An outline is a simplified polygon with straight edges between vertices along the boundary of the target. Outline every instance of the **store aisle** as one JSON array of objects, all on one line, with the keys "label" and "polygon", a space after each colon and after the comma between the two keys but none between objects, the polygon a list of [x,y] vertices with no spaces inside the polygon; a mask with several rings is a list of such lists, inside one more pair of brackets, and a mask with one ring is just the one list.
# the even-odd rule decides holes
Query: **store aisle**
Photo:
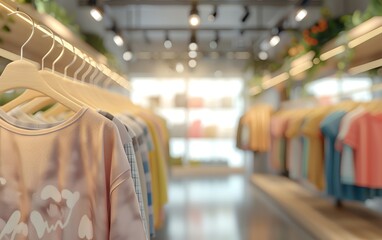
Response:
[{"label": "store aisle", "polygon": [[309,240],[314,239],[297,226],[269,202],[262,193],[256,191],[244,177],[240,176],[231,176],[227,177],[175,179],[170,183],[170,201],[167,208],[167,219],[166,224],[161,231],[157,232],[156,240],[210,240],[214,239],[225,240],[246,240],[250,239],[261,240],[293,240],[300,239]]}]

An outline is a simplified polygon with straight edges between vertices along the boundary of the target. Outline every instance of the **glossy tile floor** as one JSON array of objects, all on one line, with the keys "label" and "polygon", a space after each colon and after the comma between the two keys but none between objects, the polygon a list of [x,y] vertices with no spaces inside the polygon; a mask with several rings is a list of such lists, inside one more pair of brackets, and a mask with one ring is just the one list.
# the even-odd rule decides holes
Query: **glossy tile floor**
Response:
[{"label": "glossy tile floor", "polygon": [[169,192],[170,201],[166,209],[167,215],[165,226],[157,234],[156,240],[247,240],[251,239],[258,240],[312,240],[313,238],[300,228],[271,203],[263,193],[259,192],[251,185],[249,181],[242,176],[227,176],[229,177],[176,179],[170,183]]}]

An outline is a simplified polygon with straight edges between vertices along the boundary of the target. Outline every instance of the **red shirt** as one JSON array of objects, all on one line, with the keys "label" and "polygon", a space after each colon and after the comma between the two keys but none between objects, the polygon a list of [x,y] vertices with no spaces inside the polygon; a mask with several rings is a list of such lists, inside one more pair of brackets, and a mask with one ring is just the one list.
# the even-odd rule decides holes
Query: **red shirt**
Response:
[{"label": "red shirt", "polygon": [[355,176],[355,184],[359,186],[374,188],[382,188],[382,148],[381,144],[382,140],[382,114],[373,115],[369,113],[367,113],[362,116],[354,120],[351,124],[348,132],[344,139],[344,143],[350,145],[354,150]]}]

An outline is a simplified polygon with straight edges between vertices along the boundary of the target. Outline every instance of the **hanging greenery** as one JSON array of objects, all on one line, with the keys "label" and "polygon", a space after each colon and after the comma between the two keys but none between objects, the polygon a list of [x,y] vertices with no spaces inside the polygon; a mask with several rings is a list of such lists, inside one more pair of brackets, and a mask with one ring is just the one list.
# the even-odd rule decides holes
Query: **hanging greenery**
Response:
[{"label": "hanging greenery", "polygon": [[[346,32],[371,18],[375,16],[382,16],[382,0],[370,0],[367,8],[364,12],[356,10],[353,14],[335,18],[331,17],[329,11],[323,8],[321,12],[322,17],[314,24],[300,33],[294,33],[290,46],[286,51],[281,51],[280,62],[284,65],[278,66],[289,70],[290,63],[294,60],[311,51],[314,52],[315,63],[307,72],[304,83],[306,83],[315,78],[317,72],[325,65],[325,61],[319,61],[318,57],[321,53],[323,46],[336,37],[336,43],[340,45],[347,46],[348,41]],[[251,81],[252,86],[261,86],[261,84],[263,77],[276,71],[270,71],[272,65],[272,62],[251,61],[251,65],[255,71],[255,76],[252,82]],[[346,47],[345,51],[338,56],[337,74],[341,75],[347,68],[354,56],[354,49]]]},{"label": "hanging greenery", "polygon": [[[75,34],[81,38],[96,50],[105,56],[108,60],[109,65],[117,69],[119,68],[116,62],[114,55],[112,54],[105,48],[103,38],[96,34],[92,33],[82,32],[78,24],[76,24],[74,18],[68,14],[66,10],[55,2],[55,0],[15,0],[21,4],[32,4],[38,12],[48,14],[56,19],[71,30]],[[8,26],[3,31],[7,30]]]}]

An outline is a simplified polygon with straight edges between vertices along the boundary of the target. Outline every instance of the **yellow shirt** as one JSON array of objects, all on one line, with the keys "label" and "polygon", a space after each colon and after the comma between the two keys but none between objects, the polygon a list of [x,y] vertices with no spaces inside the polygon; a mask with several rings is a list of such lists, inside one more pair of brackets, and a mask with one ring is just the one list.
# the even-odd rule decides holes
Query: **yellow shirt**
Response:
[{"label": "yellow shirt", "polygon": [[304,124],[302,130],[303,135],[307,137],[309,142],[308,163],[308,180],[313,184],[320,190],[323,190],[325,186],[324,158],[324,145],[323,138],[320,131],[320,124],[323,119],[330,113],[330,108],[323,108],[316,110],[306,116]]},{"label": "yellow shirt", "polygon": [[155,118],[147,113],[140,112],[138,114],[146,123],[151,134],[154,146],[153,150],[149,152],[149,159],[151,171],[152,183],[152,197],[153,201],[154,221],[155,228],[160,228],[163,223],[163,212],[162,212],[164,205],[168,202],[167,179],[167,171],[165,165],[165,159],[162,141],[157,124]]},{"label": "yellow shirt", "polygon": [[270,140],[270,119],[272,111],[272,107],[266,105],[256,106],[252,107],[249,111],[247,111],[239,123],[248,126],[250,131],[249,142],[248,146],[250,150],[262,152],[266,152],[269,150]]}]

